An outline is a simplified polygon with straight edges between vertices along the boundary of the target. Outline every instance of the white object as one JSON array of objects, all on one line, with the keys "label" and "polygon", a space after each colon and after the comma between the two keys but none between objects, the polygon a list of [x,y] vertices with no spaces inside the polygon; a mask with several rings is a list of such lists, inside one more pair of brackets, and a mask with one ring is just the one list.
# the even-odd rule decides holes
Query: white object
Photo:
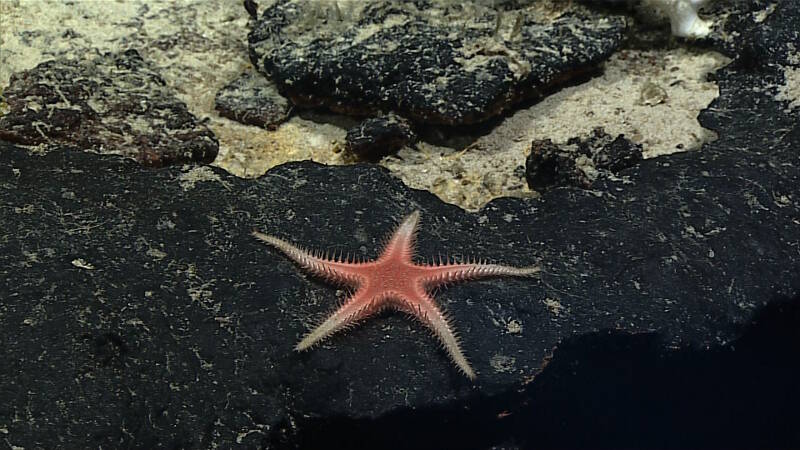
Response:
[{"label": "white object", "polygon": [[672,33],[674,36],[690,38],[698,38],[703,37],[709,34],[711,30],[712,22],[703,20],[698,16],[697,10],[709,0],[652,0],[651,2],[665,13],[670,19]]}]

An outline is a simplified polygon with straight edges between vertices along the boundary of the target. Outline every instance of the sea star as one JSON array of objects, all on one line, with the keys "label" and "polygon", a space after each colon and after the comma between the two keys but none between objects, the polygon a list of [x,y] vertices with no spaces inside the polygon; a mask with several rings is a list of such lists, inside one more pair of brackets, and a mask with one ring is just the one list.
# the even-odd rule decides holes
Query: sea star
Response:
[{"label": "sea star", "polygon": [[527,276],[540,272],[537,266],[522,268],[484,263],[480,261],[461,263],[440,262],[432,264],[416,264],[412,259],[415,252],[415,237],[420,216],[419,210],[406,217],[389,239],[378,259],[371,261],[356,261],[349,257],[330,257],[319,252],[311,252],[291,244],[277,237],[253,231],[255,237],[275,247],[306,271],[331,282],[354,288],[354,293],[331,315],[297,344],[295,350],[300,351],[305,350],[336,332],[372,315],[386,308],[392,308],[405,312],[419,320],[434,332],[457,367],[471,380],[476,376],[460,347],[459,339],[452,328],[451,321],[436,305],[430,292],[437,287],[454,282],[496,276]]}]

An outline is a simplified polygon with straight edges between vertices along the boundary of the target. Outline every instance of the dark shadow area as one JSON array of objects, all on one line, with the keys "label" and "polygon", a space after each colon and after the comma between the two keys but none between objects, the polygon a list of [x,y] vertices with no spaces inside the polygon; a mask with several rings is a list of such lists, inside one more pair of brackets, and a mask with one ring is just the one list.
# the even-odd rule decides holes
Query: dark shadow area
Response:
[{"label": "dark shadow area", "polygon": [[800,448],[799,406],[800,398],[800,298],[775,301],[760,312],[737,341],[708,350],[696,349],[666,350],[656,334],[630,335],[612,331],[599,332],[569,341],[561,345],[544,371],[528,386],[496,398],[475,398],[437,410],[400,411],[377,420],[309,419],[299,421],[295,433],[277,433],[273,445],[280,448],[387,448],[476,449],[501,448]]}]

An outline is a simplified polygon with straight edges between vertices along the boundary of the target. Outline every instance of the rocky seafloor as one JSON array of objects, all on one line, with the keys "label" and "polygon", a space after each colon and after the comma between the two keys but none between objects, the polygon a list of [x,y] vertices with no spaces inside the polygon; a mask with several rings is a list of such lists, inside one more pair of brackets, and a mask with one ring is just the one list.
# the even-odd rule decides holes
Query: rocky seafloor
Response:
[{"label": "rocky seafloor", "polygon": [[[800,197],[800,13],[790,1],[718,1],[702,13],[716,23],[709,37],[693,41],[669,39],[669,26],[645,30],[637,13],[623,6],[534,2],[321,2],[287,0],[261,3],[167,6],[158,2],[122,3],[114,15],[80,3],[84,17],[104,16],[104,28],[60,11],[38,13],[39,3],[0,3],[4,71],[0,115],[0,279],[0,441],[11,448],[145,447],[150,448],[420,448],[659,447],[789,448],[800,446],[797,431],[800,365]],[[293,346],[348,294],[301,272],[280,254],[252,237],[254,228],[317,250],[375,258],[398,220],[419,209],[418,259],[445,254],[542,269],[535,278],[502,278],[454,284],[434,294],[460,334],[461,345],[478,375],[474,382],[461,375],[426,327],[400,313],[385,312],[302,353]],[[707,75],[719,94],[694,115],[680,99],[691,68],[677,65],[669,83],[620,60],[710,51],[729,63]],[[536,129],[573,96],[590,98],[598,82],[642,87],[621,100],[605,89],[607,104],[591,103],[599,116],[619,100],[607,121],[582,120]],[[683,143],[672,137],[668,118],[685,115],[705,131]],[[295,160],[265,170],[265,160],[293,159],[304,151],[338,156],[337,165]],[[408,174],[446,177],[444,192],[409,184]],[[471,155],[502,147],[518,153],[493,155],[514,164],[475,163]],[[661,135],[634,121],[646,107],[660,121]],[[252,137],[266,156],[255,160],[237,143]],[[442,169],[443,161],[464,166],[460,176]],[[30,17],[56,18],[50,26],[32,23]],[[170,22],[183,31],[158,34]]]}]

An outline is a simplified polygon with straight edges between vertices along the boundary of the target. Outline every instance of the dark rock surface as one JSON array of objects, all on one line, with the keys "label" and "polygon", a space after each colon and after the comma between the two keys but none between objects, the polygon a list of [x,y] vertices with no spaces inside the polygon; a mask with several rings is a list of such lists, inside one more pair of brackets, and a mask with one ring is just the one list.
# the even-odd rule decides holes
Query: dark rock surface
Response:
[{"label": "dark rock surface", "polygon": [[800,361],[795,357],[800,351],[800,300],[796,299],[772,299],[771,304],[754,318],[756,325],[743,330],[743,336],[727,346],[710,349],[683,349],[664,353],[662,342],[653,334],[632,335],[607,330],[564,342],[557,349],[546,369],[531,383],[520,389],[496,397],[472,399],[451,404],[446,408],[402,409],[374,420],[341,418],[307,421],[298,435],[282,441],[304,448],[472,449],[627,448],[715,448],[738,449],[769,448],[797,448],[800,441],[795,425],[800,394],[796,381],[800,375]]},{"label": "dark rock surface", "polygon": [[323,106],[337,112],[367,116],[381,110],[390,110],[415,121],[438,124],[459,125],[484,121],[509,109],[516,101],[539,97],[554,88],[595,69],[620,45],[626,24],[622,18],[593,14],[577,6],[566,12],[543,11],[535,8],[496,10],[478,2],[394,1],[323,3],[313,0],[280,0],[264,11],[249,34],[250,55],[254,65],[268,75],[295,104],[310,107]]},{"label": "dark rock surface", "polygon": [[[797,145],[800,139],[796,121],[779,136],[759,124],[792,120],[766,93],[741,84],[734,67],[720,74],[723,96],[703,117],[723,138],[699,152],[645,161],[626,172],[630,183],[598,180],[600,195],[576,189],[555,189],[539,200],[497,200],[477,214],[467,214],[422,192],[411,190],[373,166],[325,167],[303,162],[278,167],[257,181],[241,180],[213,169],[145,171],[129,161],[83,153],[56,151],[40,157],[7,145],[0,150],[0,229],[5,230],[0,260],[3,300],[2,332],[7,364],[2,367],[4,419],[14,443],[30,446],[59,442],[138,443],[167,446],[254,445],[310,439],[295,428],[298,416],[311,429],[333,417],[389,420],[407,407],[433,412],[480,407],[482,401],[501,401],[542,370],[572,370],[567,362],[595,342],[606,346],[603,329],[651,337],[650,346],[632,351],[635,356],[675,348],[706,349],[733,343],[765,304],[800,290],[798,244]],[[436,296],[452,316],[479,377],[475,388],[460,376],[424,329],[396,313],[371,320],[309,352],[297,355],[291,349],[306,329],[336,303],[335,291],[302,275],[282,257],[248,236],[253,226],[321,249],[354,250],[374,257],[393,221],[415,208],[423,210],[419,254],[468,253],[521,265],[539,262],[546,269],[539,280],[506,279],[459,284]],[[559,343],[575,337],[585,338],[560,357]],[[736,113],[741,105],[758,104],[745,116]],[[750,141],[735,139],[747,125]],[[25,413],[33,420],[12,421]],[[729,121],[731,112],[745,123]]]},{"label": "dark rock surface", "polygon": [[113,153],[133,158],[145,165],[154,167],[197,162],[210,163],[218,154],[218,142],[213,133],[195,118],[167,86],[163,79],[132,49],[123,53],[99,55],[88,53],[83,60],[57,59],[42,63],[30,70],[13,75],[3,96],[10,110],[0,118],[0,139],[27,145],[49,144],[61,146],[71,146],[100,153]]},{"label": "dark rock surface", "polygon": [[368,160],[374,160],[393,153],[403,147],[416,141],[416,136],[409,123],[404,119],[393,114],[367,119],[347,131],[345,146],[347,150],[355,154],[360,158]]},{"label": "dark rock surface", "polygon": [[561,186],[571,186],[583,188],[589,188],[600,176],[615,175],[622,170],[633,166],[642,160],[642,146],[634,143],[620,135],[615,138],[605,133],[602,128],[594,129],[591,135],[584,139],[575,137],[563,145],[556,144],[548,139],[534,141],[531,145],[531,152],[526,160],[525,177],[530,188],[538,191]]},{"label": "dark rock surface", "polygon": [[[146,170],[125,158],[59,150],[40,155],[0,142],[0,342],[4,357],[0,369],[0,427],[4,443],[24,447],[282,447],[337,448],[368,444],[396,447],[653,447],[796,448],[800,327],[800,193],[800,114],[774,98],[774,84],[785,81],[778,67],[791,63],[775,51],[770,67],[754,67],[741,58],[718,73],[721,95],[699,118],[721,138],[698,151],[652,159],[622,171],[625,180],[598,179],[592,189],[554,188],[538,199],[500,199],[473,215],[409,188],[375,166],[326,167],[307,162],[279,166],[257,180],[242,180],[212,168]],[[321,250],[351,250],[374,258],[394,222],[413,209],[422,210],[419,255],[469,254],[520,265],[539,263],[545,269],[538,280],[504,279],[458,284],[436,295],[462,336],[464,350],[479,374],[475,387],[459,374],[425,329],[399,314],[386,313],[299,355],[291,350],[302,334],[335,305],[338,292],[299,273],[286,259],[249,236],[254,227]],[[791,2],[778,2],[763,26],[790,16],[800,30],[800,14]]]},{"label": "dark rock surface", "polygon": [[800,43],[800,28],[797,21],[797,3],[790,0],[731,0],[723,2],[711,2],[705,9],[708,16],[719,20],[707,40],[722,52],[737,56],[738,64],[745,65],[756,71],[775,69],[774,64],[799,66],[797,54]]},{"label": "dark rock surface", "polygon": [[280,95],[273,84],[259,74],[249,72],[243,74],[221,89],[215,97],[215,109],[224,117],[246,124],[273,130],[288,117],[290,109],[289,101]]}]

